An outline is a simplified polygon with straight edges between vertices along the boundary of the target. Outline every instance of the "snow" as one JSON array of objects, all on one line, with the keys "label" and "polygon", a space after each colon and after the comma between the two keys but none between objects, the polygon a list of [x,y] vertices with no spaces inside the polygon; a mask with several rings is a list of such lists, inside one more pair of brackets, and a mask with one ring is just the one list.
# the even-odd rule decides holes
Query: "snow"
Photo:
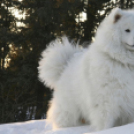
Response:
[{"label": "snow", "polygon": [[90,126],[73,127],[68,128],[64,128],[53,131],[51,123],[47,120],[33,120],[31,121],[23,122],[0,125],[0,134],[134,134],[134,123],[119,127],[116,127],[102,131],[98,132],[94,132],[90,127]]}]

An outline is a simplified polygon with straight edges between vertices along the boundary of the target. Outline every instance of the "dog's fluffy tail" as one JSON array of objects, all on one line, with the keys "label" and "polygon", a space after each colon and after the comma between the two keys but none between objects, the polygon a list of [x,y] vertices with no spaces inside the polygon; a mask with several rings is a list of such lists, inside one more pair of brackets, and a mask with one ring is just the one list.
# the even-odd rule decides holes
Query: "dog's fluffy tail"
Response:
[{"label": "dog's fluffy tail", "polygon": [[70,44],[73,44],[66,38],[68,37],[63,37],[61,42],[57,39],[49,44],[49,45],[45,51],[43,51],[41,60],[39,62],[38,73],[39,71],[39,78],[43,83],[44,81],[45,85],[51,88],[54,88],[62,73],[66,66],[67,66],[68,62],[74,54],[75,53],[81,51],[81,48],[77,45],[75,46]]}]

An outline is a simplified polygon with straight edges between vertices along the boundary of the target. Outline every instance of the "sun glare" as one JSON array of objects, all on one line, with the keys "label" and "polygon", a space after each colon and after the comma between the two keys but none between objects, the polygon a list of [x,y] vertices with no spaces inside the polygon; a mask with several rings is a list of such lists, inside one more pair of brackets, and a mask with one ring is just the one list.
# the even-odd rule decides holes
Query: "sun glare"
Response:
[{"label": "sun glare", "polygon": [[[12,12],[14,16],[20,20],[23,19],[25,19],[25,13],[20,12],[18,9],[13,9]],[[20,26],[25,26],[24,23],[20,22],[17,22],[17,26],[19,27]]]},{"label": "sun glare", "polygon": [[20,11],[18,9],[14,9],[14,11],[13,12],[15,17],[19,19],[21,19],[23,17],[24,19],[25,15],[18,12]]},{"label": "sun glare", "polygon": [[111,0],[115,3],[117,1],[115,0]]},{"label": "sun glare", "polygon": [[78,16],[77,14],[75,21],[76,19],[76,22],[83,22],[87,20],[87,13],[83,12],[81,12]]}]

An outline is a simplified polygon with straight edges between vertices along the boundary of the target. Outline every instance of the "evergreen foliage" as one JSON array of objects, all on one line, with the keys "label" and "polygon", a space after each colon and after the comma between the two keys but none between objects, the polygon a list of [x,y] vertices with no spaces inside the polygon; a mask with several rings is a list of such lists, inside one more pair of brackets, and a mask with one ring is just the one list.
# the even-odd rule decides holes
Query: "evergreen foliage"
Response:
[{"label": "evergreen foliage", "polygon": [[[12,122],[33,119],[33,118],[38,119],[45,118],[45,114],[47,110],[48,106],[48,101],[51,97],[51,91],[42,84],[38,79],[38,70],[37,72],[38,63],[41,53],[46,47],[46,45],[57,37],[64,35],[66,35],[75,41],[81,40],[79,41],[82,43],[86,41],[91,42],[95,34],[97,28],[99,24],[106,15],[110,12],[112,8],[118,6],[122,8],[132,8],[134,4],[133,0],[115,0],[115,3],[111,0],[21,0],[23,1],[15,0],[2,0],[0,3],[0,115],[0,123]],[[82,20],[81,14],[86,13],[86,19]],[[16,13],[21,14],[20,18],[16,17]],[[14,11],[17,10],[17,12]]]}]

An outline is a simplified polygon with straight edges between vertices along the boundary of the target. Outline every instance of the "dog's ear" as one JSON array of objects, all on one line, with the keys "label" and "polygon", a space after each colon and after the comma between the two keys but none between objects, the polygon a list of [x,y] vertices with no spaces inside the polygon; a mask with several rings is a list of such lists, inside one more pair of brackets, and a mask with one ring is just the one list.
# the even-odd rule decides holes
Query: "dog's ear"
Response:
[{"label": "dog's ear", "polygon": [[118,22],[122,15],[122,10],[121,9],[117,7],[118,8],[113,9],[112,11],[114,14],[114,22],[113,20],[114,23]]},{"label": "dog's ear", "polygon": [[117,23],[120,19],[122,16],[122,10],[121,9],[117,7],[118,8],[114,8],[111,12],[110,15],[112,16],[113,20],[112,19],[113,23]]},{"label": "dog's ear", "polygon": [[118,21],[121,17],[121,15],[120,14],[116,14],[114,17],[114,23],[118,22]]}]

